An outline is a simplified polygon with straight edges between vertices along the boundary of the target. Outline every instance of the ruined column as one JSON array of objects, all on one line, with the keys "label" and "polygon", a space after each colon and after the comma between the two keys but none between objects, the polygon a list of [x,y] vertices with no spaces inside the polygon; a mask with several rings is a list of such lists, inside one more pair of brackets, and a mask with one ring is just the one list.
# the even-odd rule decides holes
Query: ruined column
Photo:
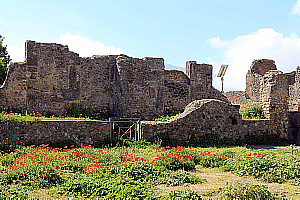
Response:
[{"label": "ruined column", "polygon": [[288,107],[289,89],[288,80],[286,76],[281,71],[277,70],[269,70],[264,76],[262,80],[261,97],[261,103],[265,116],[270,120],[271,128],[271,133],[278,134],[282,137],[287,137],[288,121]]}]

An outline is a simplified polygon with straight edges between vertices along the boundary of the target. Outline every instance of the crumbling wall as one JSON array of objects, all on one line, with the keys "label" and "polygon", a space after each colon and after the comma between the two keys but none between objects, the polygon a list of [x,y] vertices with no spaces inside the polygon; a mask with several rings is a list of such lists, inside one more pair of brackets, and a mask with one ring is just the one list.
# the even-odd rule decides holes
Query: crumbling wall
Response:
[{"label": "crumbling wall", "polygon": [[163,114],[164,82],[164,60],[161,58],[148,58],[140,59],[129,57],[124,55],[117,57],[117,66],[120,78],[121,84],[121,91],[124,109],[122,115],[125,117],[140,117],[141,115],[146,118],[150,118],[154,114],[161,115]]},{"label": "crumbling wall", "polygon": [[272,127],[272,131],[277,134],[279,134],[283,137],[287,137],[288,127],[288,107],[289,89],[288,80],[287,76],[278,70],[269,70],[264,76],[262,82],[261,95],[261,102],[262,108],[267,119],[269,119],[271,123]]},{"label": "crumbling wall", "polygon": [[245,91],[228,91],[230,92],[226,92],[225,94],[229,101],[233,104],[240,104],[238,105],[247,104],[251,104],[252,102],[247,95]]},{"label": "crumbling wall", "polygon": [[38,43],[31,41],[27,41],[26,44],[26,60],[25,60],[27,72],[26,78],[27,92],[25,106],[30,110],[44,112],[63,113],[66,103],[75,102],[80,99],[80,82],[79,78],[80,74],[80,59],[79,55],[69,50],[67,46],[56,44],[48,44]]},{"label": "crumbling wall", "polygon": [[80,82],[80,95],[79,100],[80,104],[88,108],[95,107],[100,110],[108,110],[112,111],[114,108],[114,106],[119,106],[119,104],[114,105],[113,102],[114,102],[113,98],[116,94],[114,85],[117,84],[114,80],[114,76],[116,76],[116,70],[112,67],[116,65],[116,60],[117,56],[92,56],[94,57],[81,58],[81,63],[79,76],[78,78]]},{"label": "crumbling wall", "polygon": [[0,90],[1,103],[2,107],[14,107],[21,108],[30,112],[33,111],[45,114],[48,113],[63,114],[68,106],[91,108],[112,112],[121,117],[140,117],[144,119],[148,119],[155,116],[167,114],[172,115],[178,113],[191,101],[206,98],[214,98],[227,101],[227,98],[219,91],[212,87],[212,66],[207,64],[198,64],[194,61],[187,61],[187,74],[176,70],[164,70],[164,59],[147,57],[142,59],[134,58],[124,55],[95,56],[83,58],[73,52],[69,51],[68,47],[63,45],[51,43],[40,43],[33,41],[26,41],[26,58],[25,63],[14,63],[10,67],[7,79],[4,85]]},{"label": "crumbling wall", "polygon": [[300,67],[297,67],[296,71],[291,72],[289,73],[285,73],[286,77],[287,76],[289,84],[289,111],[300,111],[300,105],[299,107],[300,99],[300,92],[299,94],[300,88]]},{"label": "crumbling wall", "polygon": [[165,70],[164,95],[164,114],[169,115],[173,115],[183,111],[184,107],[189,103],[190,103],[190,85],[189,83],[190,81],[186,74],[185,75],[182,71],[174,70]]},{"label": "crumbling wall", "polygon": [[4,83],[0,89],[0,97],[1,99],[0,104],[1,108],[13,107],[22,108],[26,109],[25,106],[27,91],[27,84],[26,80],[27,72],[27,68],[25,64],[23,63],[14,63],[10,65],[6,79]]},{"label": "crumbling wall", "polygon": [[170,139],[173,139],[181,143],[188,144],[197,140],[201,136],[205,134],[217,134],[222,137],[228,137],[237,140],[243,140],[246,135],[253,134],[257,135],[270,134],[272,133],[269,120],[242,120],[241,116],[239,113],[239,107],[219,100],[211,99],[205,99],[201,100],[196,100],[187,105],[183,113],[165,122],[143,121],[141,126],[144,139],[149,139],[162,136],[161,135],[167,134]]},{"label": "crumbling wall", "polygon": [[251,67],[250,65],[250,69],[246,75],[246,94],[250,99],[251,101],[256,102],[260,101],[261,93],[261,81],[264,74],[270,70],[275,70],[277,69],[274,61],[269,59],[258,59],[260,60],[255,60],[253,61]]},{"label": "crumbling wall", "polygon": [[197,64],[196,61],[187,61],[186,64],[186,73],[190,80],[190,102],[201,99],[209,98],[211,97],[212,81],[212,65],[206,64]]}]

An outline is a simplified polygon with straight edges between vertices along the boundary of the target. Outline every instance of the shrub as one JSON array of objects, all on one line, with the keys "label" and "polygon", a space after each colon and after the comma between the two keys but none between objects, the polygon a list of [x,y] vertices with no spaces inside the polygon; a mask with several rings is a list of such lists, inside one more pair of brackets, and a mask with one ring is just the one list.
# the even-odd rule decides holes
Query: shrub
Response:
[{"label": "shrub", "polygon": [[27,165],[23,167],[16,165],[10,165],[11,170],[13,170],[1,175],[1,182],[3,185],[16,184],[22,185],[25,186],[29,186],[33,188],[43,188],[52,186],[64,182],[58,173],[58,172],[49,166],[40,164],[32,164],[28,163]]},{"label": "shrub", "polygon": [[291,157],[290,158],[284,157],[278,157],[274,154],[270,155],[265,155],[257,153],[250,153],[243,156],[239,156],[232,159],[226,160],[227,170],[231,170],[235,173],[241,176],[254,176],[255,178],[265,182],[274,182],[281,183],[287,180],[296,178],[300,176],[300,162],[299,158]]},{"label": "shrub", "polygon": [[184,191],[174,191],[170,192],[167,198],[165,199],[176,200],[174,199],[187,200],[202,200],[202,197],[195,192],[193,191],[188,190]]},{"label": "shrub", "polygon": [[180,114],[182,113],[178,113],[178,114],[171,116],[167,115],[165,116],[161,116],[157,118],[154,118],[155,121],[167,121],[173,118],[174,118]]},{"label": "shrub", "polygon": [[180,169],[185,170],[191,170],[195,169],[195,165],[194,156],[193,152],[189,151],[190,150],[180,146],[175,147],[171,147],[173,148],[167,147],[157,152],[162,152],[162,155],[155,158],[151,163],[157,166],[163,167],[169,170],[176,170]]},{"label": "shrub", "polygon": [[104,198],[120,200],[125,199],[158,199],[154,194],[152,189],[149,188],[149,185],[145,184],[141,184],[141,183],[130,178],[123,177],[117,176],[94,176],[92,177],[81,177],[74,180],[69,180],[60,187],[60,193],[68,196],[75,197],[104,197]]},{"label": "shrub", "polygon": [[221,188],[220,195],[221,193],[220,198],[222,200],[233,200],[240,199],[247,200],[245,199],[254,200],[269,200],[278,199],[268,190],[267,186],[262,185],[258,185],[247,183],[237,183],[232,185],[228,185],[222,189]]},{"label": "shrub", "polygon": [[161,173],[157,182],[157,183],[164,184],[168,186],[178,186],[190,184],[196,184],[206,182],[206,179],[202,179],[194,175],[191,175],[184,171],[178,171],[174,172],[163,172]]},{"label": "shrub", "polygon": [[243,119],[265,119],[265,117],[263,113],[262,108],[259,106],[255,106],[257,105],[250,106],[244,105],[244,110],[241,111]]},{"label": "shrub", "polygon": [[15,188],[12,188],[0,186],[0,199],[3,200],[10,199],[25,200],[29,199],[29,195],[25,192]]},{"label": "shrub", "polygon": [[218,167],[222,167],[225,163],[226,160],[233,157],[235,154],[232,152],[216,153],[212,153],[208,151],[198,151],[196,155],[195,153],[195,162],[200,165],[206,168],[213,167],[211,168]]}]

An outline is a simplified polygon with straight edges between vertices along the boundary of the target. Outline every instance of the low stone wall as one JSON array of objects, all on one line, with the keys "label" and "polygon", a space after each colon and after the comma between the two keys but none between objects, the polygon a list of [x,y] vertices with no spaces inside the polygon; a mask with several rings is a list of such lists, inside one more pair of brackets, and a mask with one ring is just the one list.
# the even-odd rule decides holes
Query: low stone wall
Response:
[{"label": "low stone wall", "polygon": [[271,124],[269,120],[242,120],[241,116],[239,113],[239,105],[232,105],[222,101],[213,99],[208,99],[204,100],[196,100],[188,105],[183,113],[172,119],[165,122],[142,121],[142,130],[144,139],[148,140],[152,138],[156,138],[162,136],[169,138],[171,140],[175,140],[182,144],[187,144],[199,140],[197,139],[205,134],[216,134],[222,137],[232,138],[234,140],[244,140],[246,135],[254,135],[273,134],[274,132],[271,128]]},{"label": "low stone wall", "polygon": [[[165,122],[145,121],[141,121],[141,128],[143,139],[149,140],[154,139],[163,135],[170,139],[178,142],[178,145],[200,141],[199,138],[206,134],[216,134],[222,137],[232,138],[234,140],[244,140],[245,136],[278,134],[270,120],[242,120],[239,110],[239,105],[232,105],[224,101],[213,99],[205,99],[191,102],[185,109],[183,113]],[[55,121],[41,121],[19,122],[8,121],[0,122],[0,140],[5,140],[8,136],[18,142],[33,144],[74,144],[78,145],[82,144],[87,145],[98,146],[102,144],[105,139],[109,138],[110,130],[110,125],[108,121],[76,121],[59,120]],[[296,139],[299,137],[300,123],[300,112],[289,113],[289,131],[286,135]]]},{"label": "low stone wall", "polygon": [[100,144],[104,140],[109,137],[110,131],[109,122],[103,121],[72,121],[62,120],[60,121],[38,121],[16,122],[10,121],[0,122],[0,139],[3,140],[8,136],[14,135],[13,138],[15,142],[19,142],[33,144],[48,144],[52,143],[56,144],[71,143],[78,145],[82,144],[96,146]]}]

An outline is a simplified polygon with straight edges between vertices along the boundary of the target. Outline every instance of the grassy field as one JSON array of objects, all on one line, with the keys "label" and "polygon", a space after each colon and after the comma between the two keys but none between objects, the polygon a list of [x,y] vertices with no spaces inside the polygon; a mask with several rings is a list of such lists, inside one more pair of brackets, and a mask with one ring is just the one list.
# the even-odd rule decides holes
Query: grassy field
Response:
[{"label": "grassy field", "polygon": [[125,146],[102,149],[94,148],[90,146],[54,148],[47,147],[48,145],[21,147],[5,143],[1,143],[2,153],[0,159],[0,198],[26,199],[30,198],[39,199],[163,199],[290,199],[300,199],[300,151],[292,145],[282,149],[248,149],[244,147],[220,148],[195,148],[173,147],[162,147],[158,145],[150,145],[142,141],[133,143],[126,147]]}]

